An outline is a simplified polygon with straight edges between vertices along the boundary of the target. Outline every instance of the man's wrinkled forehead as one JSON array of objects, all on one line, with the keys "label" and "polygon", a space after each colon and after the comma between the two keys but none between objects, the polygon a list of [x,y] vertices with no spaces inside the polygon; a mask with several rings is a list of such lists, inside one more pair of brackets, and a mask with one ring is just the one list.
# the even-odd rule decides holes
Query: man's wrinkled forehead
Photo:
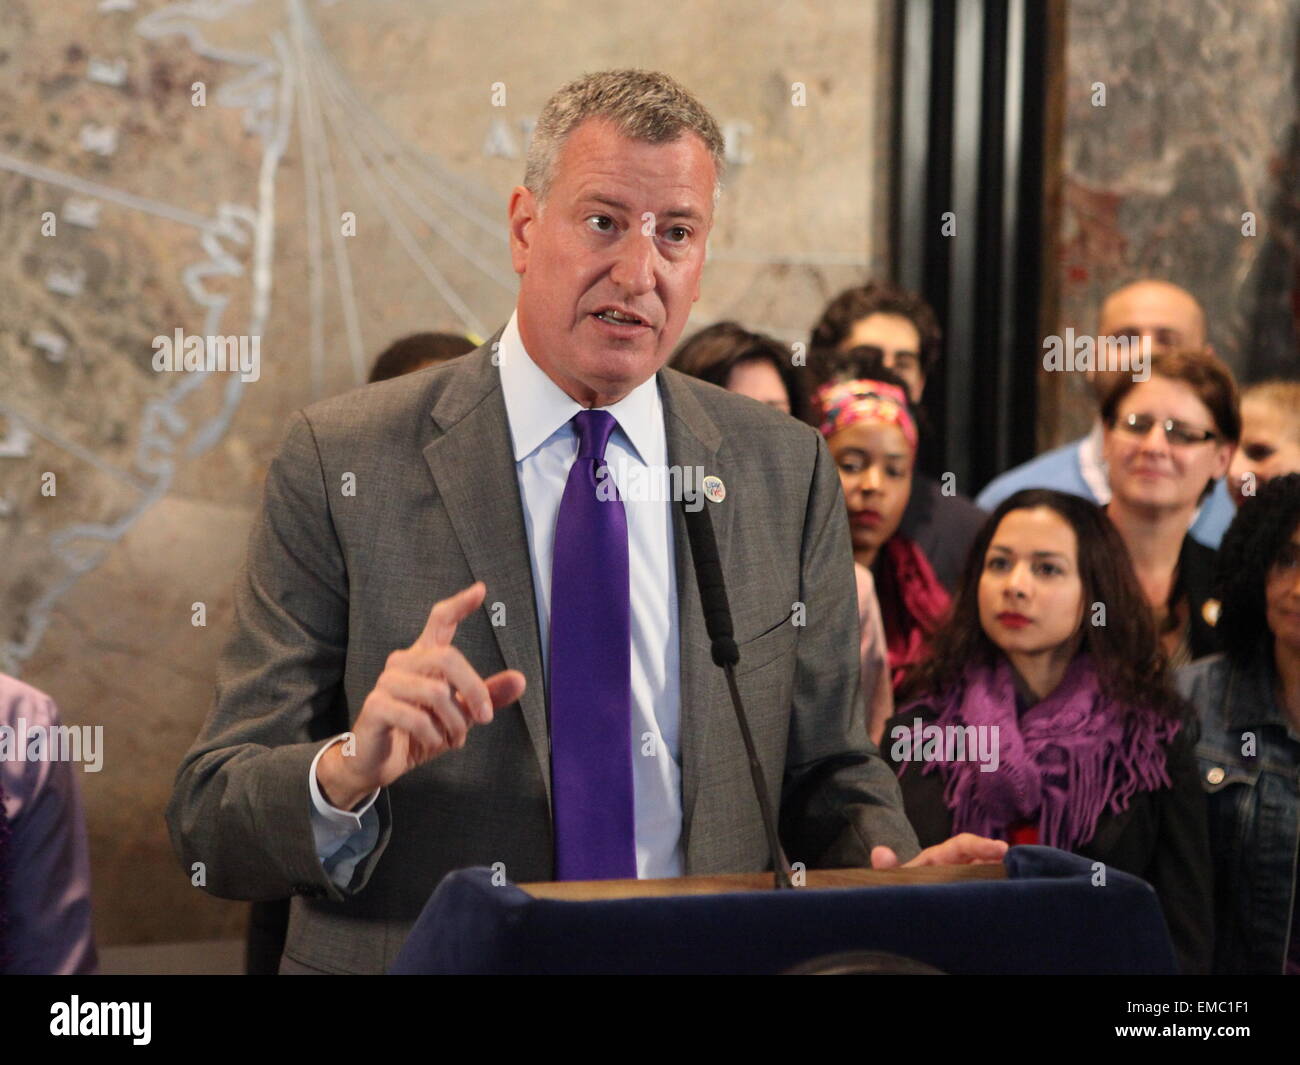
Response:
[{"label": "man's wrinkled forehead", "polygon": [[[703,141],[690,130],[669,141],[653,142],[625,136],[612,121],[593,117],[575,128],[563,144],[557,162],[555,184],[564,187],[573,200],[592,201],[593,205],[628,211],[653,210],[659,219],[690,220],[700,224],[710,221],[717,175],[711,154]],[[660,201],[652,205],[638,202],[648,193]]]},{"label": "man's wrinkled forehead", "polygon": [[1205,324],[1203,311],[1192,295],[1174,286],[1140,283],[1115,291],[1103,302],[1099,323],[1102,334],[1111,334],[1119,332],[1168,330],[1177,333],[1180,342],[1192,346],[1204,344]]}]

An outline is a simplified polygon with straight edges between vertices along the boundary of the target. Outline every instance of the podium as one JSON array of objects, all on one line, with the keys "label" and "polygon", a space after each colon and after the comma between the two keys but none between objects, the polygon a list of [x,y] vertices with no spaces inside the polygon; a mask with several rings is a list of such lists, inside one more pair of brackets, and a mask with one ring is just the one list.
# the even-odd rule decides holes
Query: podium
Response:
[{"label": "podium", "polygon": [[1050,847],[1010,847],[1002,864],[872,871],[847,869],[808,872],[806,886],[790,891],[774,891],[771,873],[642,880],[511,884],[484,868],[462,869],[446,876],[426,904],[390,972],[396,974],[781,974],[815,959],[852,952],[878,952],[921,963],[948,974],[1174,974],[1178,968],[1154,889],[1136,877],[1106,867],[1103,885],[1091,861]]}]

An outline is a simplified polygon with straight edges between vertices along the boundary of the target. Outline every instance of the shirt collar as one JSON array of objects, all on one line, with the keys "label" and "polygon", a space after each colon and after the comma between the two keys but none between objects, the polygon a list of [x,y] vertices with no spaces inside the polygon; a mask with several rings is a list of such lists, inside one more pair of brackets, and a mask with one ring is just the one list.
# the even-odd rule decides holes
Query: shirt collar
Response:
[{"label": "shirt collar", "polygon": [[1080,473],[1084,481],[1092,492],[1099,506],[1106,506],[1112,496],[1103,455],[1103,426],[1101,420],[1097,418],[1088,435],[1082,439],[1078,452]]},{"label": "shirt collar", "polygon": [[[496,351],[515,462],[531,454],[583,408],[552,381],[527,352],[518,329],[517,309],[511,316],[500,337]],[[615,417],[618,426],[643,463],[650,464],[655,454],[653,443],[663,434],[663,408],[656,374],[640,385],[621,400],[603,409]]]}]

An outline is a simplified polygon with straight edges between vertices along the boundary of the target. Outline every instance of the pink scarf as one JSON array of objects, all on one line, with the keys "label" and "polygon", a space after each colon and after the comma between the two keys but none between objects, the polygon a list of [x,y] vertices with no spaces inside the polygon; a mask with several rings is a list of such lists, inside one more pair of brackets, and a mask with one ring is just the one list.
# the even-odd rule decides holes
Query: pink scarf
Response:
[{"label": "pink scarf", "polygon": [[924,657],[929,640],[946,616],[950,605],[950,596],[935,574],[923,551],[910,540],[895,533],[882,547],[877,585],[878,596],[885,632],[892,683],[896,690],[911,666]]},{"label": "pink scarf", "polygon": [[1036,822],[1041,843],[1071,851],[1093,838],[1100,815],[1107,809],[1116,814],[1125,810],[1135,793],[1171,786],[1166,764],[1166,746],[1177,734],[1182,723],[1150,710],[1127,708],[1104,697],[1088,655],[1083,651],[1074,658],[1059,685],[1049,695],[1019,715],[1011,665],[1001,654],[996,667],[972,666],[942,701],[918,700],[911,707],[928,701],[938,713],[937,725],[995,726],[999,768],[985,773],[976,760],[922,763],[922,774],[938,768],[945,782],[944,799],[952,814],[953,830],[1006,840],[1011,826],[1022,821]]}]

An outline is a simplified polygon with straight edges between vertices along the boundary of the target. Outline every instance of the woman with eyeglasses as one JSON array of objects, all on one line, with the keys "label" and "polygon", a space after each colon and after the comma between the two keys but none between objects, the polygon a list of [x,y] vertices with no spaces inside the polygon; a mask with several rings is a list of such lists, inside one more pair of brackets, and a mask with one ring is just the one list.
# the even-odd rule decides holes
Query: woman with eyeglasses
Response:
[{"label": "woman with eyeglasses", "polygon": [[1254,497],[1247,496],[1221,544],[1215,587],[1222,603],[1219,627],[1225,652],[1180,669],[1176,679],[1179,690],[1201,713],[1202,732],[1197,752],[1203,789],[1208,793],[1210,836],[1215,875],[1216,931],[1213,969],[1220,973],[1300,974],[1300,746],[1300,473],[1271,478]]},{"label": "woman with eyeglasses", "polygon": [[1210,600],[1215,552],[1192,537],[1188,531],[1200,506],[1227,471],[1242,430],[1237,389],[1230,371],[1216,356],[1200,350],[1153,355],[1147,380],[1121,379],[1102,402],[1103,448],[1112,496],[1106,510],[1127,548],[1140,585],[1154,615],[1161,647],[1173,668],[1218,650],[1214,629],[1216,603]]}]

